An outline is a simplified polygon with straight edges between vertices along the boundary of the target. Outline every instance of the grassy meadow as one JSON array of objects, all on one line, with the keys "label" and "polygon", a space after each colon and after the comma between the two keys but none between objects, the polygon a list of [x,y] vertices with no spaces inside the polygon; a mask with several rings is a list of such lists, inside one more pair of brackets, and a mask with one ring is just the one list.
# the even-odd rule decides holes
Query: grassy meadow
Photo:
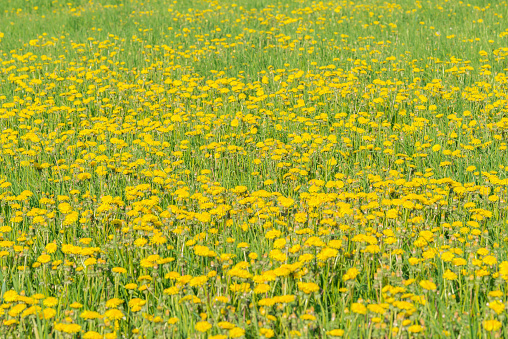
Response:
[{"label": "grassy meadow", "polygon": [[469,0],[356,0],[352,1],[270,0],[1,0],[0,13],[0,338],[216,338],[507,338],[508,264],[508,1]]}]

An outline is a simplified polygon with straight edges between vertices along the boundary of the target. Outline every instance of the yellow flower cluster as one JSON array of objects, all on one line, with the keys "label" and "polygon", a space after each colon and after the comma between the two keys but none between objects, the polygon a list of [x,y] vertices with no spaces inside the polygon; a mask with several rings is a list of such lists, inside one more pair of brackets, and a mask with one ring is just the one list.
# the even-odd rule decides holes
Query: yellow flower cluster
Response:
[{"label": "yellow flower cluster", "polygon": [[0,312],[0,337],[161,338],[375,338],[508,337],[505,327],[508,287],[508,38],[506,2],[390,1],[191,1],[41,1],[11,0],[1,4],[0,64],[0,262],[2,282]]}]

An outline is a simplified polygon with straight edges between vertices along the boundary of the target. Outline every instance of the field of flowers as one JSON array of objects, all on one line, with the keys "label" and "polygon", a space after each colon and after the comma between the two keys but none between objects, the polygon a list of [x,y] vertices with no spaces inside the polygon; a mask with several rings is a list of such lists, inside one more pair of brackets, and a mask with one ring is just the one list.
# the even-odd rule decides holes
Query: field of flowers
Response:
[{"label": "field of flowers", "polygon": [[349,1],[191,0],[4,0],[0,2],[0,338],[216,338],[506,338],[508,290],[508,1],[368,0]]}]

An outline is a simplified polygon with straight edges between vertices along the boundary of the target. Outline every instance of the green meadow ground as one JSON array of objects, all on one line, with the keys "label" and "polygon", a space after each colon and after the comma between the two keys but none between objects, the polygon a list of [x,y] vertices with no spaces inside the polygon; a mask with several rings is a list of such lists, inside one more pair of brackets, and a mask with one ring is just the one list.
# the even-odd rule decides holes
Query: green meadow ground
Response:
[{"label": "green meadow ground", "polygon": [[506,326],[508,282],[508,98],[508,3],[504,1],[291,1],[47,0],[0,0],[0,276],[1,280],[0,331],[1,338],[337,338],[508,338]]}]

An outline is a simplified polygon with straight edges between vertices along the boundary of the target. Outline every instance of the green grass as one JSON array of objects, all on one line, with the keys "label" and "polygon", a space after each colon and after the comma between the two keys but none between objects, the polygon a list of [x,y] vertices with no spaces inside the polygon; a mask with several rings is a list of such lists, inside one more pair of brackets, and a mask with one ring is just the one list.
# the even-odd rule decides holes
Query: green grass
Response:
[{"label": "green grass", "polygon": [[[263,1],[33,1],[12,0],[0,2],[0,129],[0,257],[3,304],[0,308],[1,337],[67,338],[139,337],[154,338],[289,337],[410,338],[414,337],[497,338],[508,336],[504,327],[507,286],[507,108],[508,2],[368,1],[355,2]],[[98,312],[96,319],[88,319],[86,311]]]}]

